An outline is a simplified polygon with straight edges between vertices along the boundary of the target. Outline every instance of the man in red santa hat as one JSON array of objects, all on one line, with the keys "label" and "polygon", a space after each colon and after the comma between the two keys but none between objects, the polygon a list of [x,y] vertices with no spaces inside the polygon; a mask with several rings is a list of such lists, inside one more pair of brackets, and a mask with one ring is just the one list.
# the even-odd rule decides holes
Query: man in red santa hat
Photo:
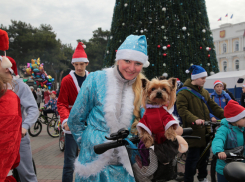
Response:
[{"label": "man in red santa hat", "polygon": [[72,182],[73,180],[74,164],[76,156],[78,151],[78,147],[76,142],[73,137],[67,124],[68,116],[69,118],[70,111],[76,99],[82,85],[88,74],[88,71],[86,71],[86,67],[89,63],[87,56],[84,49],[86,46],[81,42],[79,42],[75,51],[72,58],[72,63],[75,69],[75,70],[70,71],[69,75],[65,76],[62,80],[60,90],[59,96],[57,104],[58,110],[60,117],[63,129],[66,134],[65,137],[65,143],[64,162],[63,171],[62,182]]},{"label": "man in red santa hat", "polygon": [[[39,111],[35,100],[28,85],[23,82],[23,80],[19,79],[16,63],[14,59],[8,56],[6,56],[0,57],[1,62],[0,67],[0,73],[4,75],[7,78],[11,80],[14,87],[14,91],[18,96],[20,100],[21,107],[22,123],[21,133],[22,137],[20,145],[20,162],[18,167],[16,168],[18,172],[21,181],[24,182],[37,182],[37,179],[34,170],[32,162],[32,153],[30,143],[30,138],[28,132],[27,132],[30,127],[35,123],[38,117],[39,113]],[[11,62],[10,65],[12,66],[6,66],[7,62],[6,59],[7,59]],[[1,42],[0,46],[3,43]]]}]

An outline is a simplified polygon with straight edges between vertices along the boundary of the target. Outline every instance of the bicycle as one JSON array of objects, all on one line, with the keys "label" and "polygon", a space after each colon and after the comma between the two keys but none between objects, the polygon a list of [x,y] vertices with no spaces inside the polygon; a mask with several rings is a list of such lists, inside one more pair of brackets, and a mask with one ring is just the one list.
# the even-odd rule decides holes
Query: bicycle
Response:
[{"label": "bicycle", "polygon": [[[128,139],[127,138],[129,134],[129,132],[127,129],[123,128],[114,133],[113,132],[110,136],[110,137],[105,136],[106,139],[109,140],[114,140],[114,141],[96,145],[94,146],[94,150],[96,154],[101,154],[105,152],[110,149],[115,148],[122,146],[125,146],[127,150],[131,164],[136,181],[144,181],[147,179],[145,178],[142,180],[142,176],[145,176],[143,175],[139,176],[139,169],[131,160],[132,156],[140,150],[153,150],[151,149],[141,149],[133,148],[130,146],[130,142],[132,144],[138,144],[140,141],[139,137],[137,136],[132,137]],[[157,159],[153,157],[150,160],[154,159],[153,160],[152,165],[150,163],[149,166],[152,166],[153,166],[151,170],[151,176],[156,171],[157,161]],[[192,133],[192,129],[190,128],[186,128],[184,129],[183,130],[183,134],[181,135],[188,135]],[[174,171],[171,171],[174,174],[172,178],[175,179],[177,178],[177,168],[176,166],[172,166],[174,167]],[[201,138],[199,137],[187,136],[185,137],[194,138]],[[174,164],[174,162],[170,162],[170,165]],[[134,157],[137,158],[136,161],[141,159]],[[154,171],[153,169],[154,167]]]},{"label": "bicycle", "polygon": [[[220,126],[220,122],[216,122],[206,121],[204,122],[204,126],[211,126],[211,133],[210,133],[206,135],[206,138],[209,138],[209,142],[207,143],[205,148],[201,155],[200,156],[199,160],[198,160],[196,168],[199,168],[200,164],[204,161],[202,160],[206,160],[206,156],[209,151],[211,147],[212,142],[215,136],[216,128],[218,126]],[[179,170],[181,167],[182,171],[180,172],[178,172],[180,178],[176,180],[178,181],[182,181],[184,178],[184,171],[186,159],[188,151],[187,152],[187,153],[182,154],[178,156],[177,157],[178,166]],[[208,161],[208,165],[211,165],[211,175],[210,173],[211,178],[211,182],[216,182],[216,173],[214,173],[216,164],[216,160],[215,156],[211,156]],[[193,139],[197,138],[195,137],[191,138]],[[195,123],[192,124],[195,125]],[[186,137],[184,136],[183,136],[184,138]]]},{"label": "bicycle", "polygon": [[[58,118],[54,112],[52,116],[52,117],[45,116],[43,113],[43,110],[40,110],[40,114],[37,120],[34,124],[29,130],[28,128],[28,132],[30,136],[35,137],[39,135],[41,133],[42,129],[42,124],[46,124],[47,126],[47,131],[50,136],[55,138],[59,136],[58,129],[57,124],[58,126]],[[52,130],[53,128],[54,132]]]},{"label": "bicycle", "polygon": [[62,123],[61,125],[60,119],[58,123],[59,137],[59,147],[61,151],[64,151],[65,149],[65,134],[62,128]]}]

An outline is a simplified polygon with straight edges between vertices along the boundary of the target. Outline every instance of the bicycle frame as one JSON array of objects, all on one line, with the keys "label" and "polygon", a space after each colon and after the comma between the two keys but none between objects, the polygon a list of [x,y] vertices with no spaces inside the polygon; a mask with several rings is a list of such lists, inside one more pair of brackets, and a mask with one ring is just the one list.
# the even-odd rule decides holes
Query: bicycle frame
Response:
[{"label": "bicycle frame", "polygon": [[[52,118],[44,115],[43,112],[44,111],[41,111],[39,117],[37,118],[43,118],[45,122],[46,120],[49,124],[49,120],[50,121],[54,119],[58,119],[58,117],[54,114],[56,113],[53,113]],[[41,122],[43,123],[42,120]]]}]

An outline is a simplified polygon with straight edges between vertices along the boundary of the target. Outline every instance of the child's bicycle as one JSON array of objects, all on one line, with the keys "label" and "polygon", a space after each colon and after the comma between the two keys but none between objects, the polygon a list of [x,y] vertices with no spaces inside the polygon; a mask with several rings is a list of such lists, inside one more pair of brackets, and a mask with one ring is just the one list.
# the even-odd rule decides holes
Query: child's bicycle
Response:
[{"label": "child's bicycle", "polygon": [[[215,136],[217,126],[220,126],[220,122],[216,122],[206,121],[204,122],[204,126],[211,126],[211,133],[207,134],[206,137],[207,141],[209,141],[206,146],[199,159],[196,166],[197,170],[204,160],[207,160],[206,156],[207,156],[210,151],[211,145],[213,140]],[[181,172],[178,173],[180,177],[181,178],[177,181],[182,181],[184,178],[184,171],[186,159],[187,156],[188,150],[187,153],[181,154],[180,153],[177,157],[178,165],[178,170],[179,172],[181,168]],[[216,158],[215,156],[211,156],[206,162],[209,164],[207,165],[211,165],[211,175],[210,173],[211,178],[211,182],[217,182],[215,168],[217,159]],[[194,123],[193,123],[194,125],[196,124]],[[184,138],[186,137],[184,136],[183,136]]]},{"label": "child's bicycle", "polygon": [[65,134],[62,128],[62,123],[61,125],[60,119],[58,123],[59,137],[59,147],[61,151],[64,151],[65,149]]},{"label": "child's bicycle", "polygon": [[40,114],[37,120],[34,124],[28,131],[29,135],[33,137],[35,137],[39,135],[41,133],[42,129],[42,124],[46,124],[47,126],[47,132],[50,136],[55,138],[59,136],[58,125],[58,123],[59,119],[55,113],[54,112],[51,118],[47,116],[47,117],[43,114],[43,110],[41,108],[40,113]]},{"label": "child's bicycle", "polygon": [[[94,146],[94,150],[96,154],[101,154],[105,152],[110,149],[115,148],[122,146],[125,146],[127,150],[130,162],[133,170],[134,176],[137,182],[157,181],[154,178],[154,174],[157,170],[158,166],[158,162],[157,158],[152,149],[139,149],[133,144],[137,144],[141,141],[140,140],[138,136],[135,136],[129,139],[127,139],[129,132],[127,129],[124,128],[117,131],[119,132],[113,133],[109,136],[111,137],[104,137],[108,140],[113,140],[112,142],[108,142],[101,144],[96,145]],[[142,156],[141,154],[147,150],[149,150],[149,166],[143,166]],[[170,169],[174,171],[168,171],[173,174],[171,179],[167,179],[167,180],[176,179],[177,175],[177,168],[178,167],[174,166]],[[183,135],[191,134],[192,130],[191,128],[188,128],[184,129]],[[177,164],[172,161],[169,165]],[[194,136],[188,136],[191,138]],[[162,179],[163,182],[166,179]],[[196,137],[199,138],[201,137]]]}]

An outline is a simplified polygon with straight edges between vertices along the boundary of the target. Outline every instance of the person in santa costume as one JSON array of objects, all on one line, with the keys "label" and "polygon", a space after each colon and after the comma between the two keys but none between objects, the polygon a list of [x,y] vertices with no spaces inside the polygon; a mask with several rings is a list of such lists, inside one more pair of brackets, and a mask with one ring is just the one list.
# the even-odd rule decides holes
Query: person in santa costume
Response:
[{"label": "person in santa costume", "polygon": [[109,150],[98,156],[94,151],[94,146],[106,142],[105,136],[109,136],[111,133],[116,132],[122,128],[128,128],[132,133],[136,134],[137,131],[136,126],[142,116],[144,109],[141,109],[141,97],[142,87],[141,78],[145,78],[141,73],[144,64],[145,68],[149,65],[147,53],[147,43],[146,38],[143,34],[142,36],[129,35],[116,52],[116,63],[114,67],[91,73],[85,81],[72,108],[68,121],[68,125],[80,149],[80,153],[75,163],[76,182],[88,182],[92,181],[97,182],[108,182],[123,181],[131,182],[135,181],[133,173],[126,149],[123,147]]},{"label": "person in santa costume", "polygon": [[[224,108],[224,114],[225,118],[221,120],[221,125],[217,131],[214,139],[212,142],[212,149],[214,156],[215,154],[217,155],[219,159],[217,161],[216,165],[216,169],[218,180],[218,182],[227,182],[229,181],[225,179],[223,172],[223,170],[227,163],[225,161],[226,157],[227,157],[224,151],[224,150],[233,149],[240,146],[244,146],[244,139],[245,115],[245,111],[244,107],[240,106],[239,103],[233,100],[230,100],[226,106]],[[245,155],[245,149],[242,154]]]},{"label": "person in santa costume", "polygon": [[[2,73],[0,73],[0,119],[0,131],[1,135],[0,146],[0,181],[11,182],[16,181],[12,175],[8,175],[10,170],[17,167],[19,165],[20,159],[19,151],[21,139],[21,125],[22,121],[21,110],[20,100],[16,94],[12,90],[11,82],[12,80],[8,78]],[[0,30],[0,50],[4,51],[8,50],[8,44],[9,46],[8,37],[6,31]],[[5,56],[0,56],[0,70],[9,69],[12,65],[8,58]]]},{"label": "person in santa costume", "polygon": [[83,83],[89,74],[85,67],[90,64],[84,49],[86,46],[81,42],[79,42],[75,51],[72,58],[72,63],[75,69],[75,70],[70,71],[69,75],[65,76],[62,80],[60,89],[59,98],[57,104],[58,111],[64,132],[66,133],[65,138],[65,142],[64,161],[62,181],[65,182],[72,182],[73,180],[74,165],[75,159],[77,155],[78,149],[76,142],[71,134],[70,130],[67,124],[67,121],[70,114],[70,111],[74,104],[81,87]]},{"label": "person in santa costume", "polygon": [[7,78],[11,79],[12,83],[14,87],[14,91],[18,96],[20,100],[22,117],[22,136],[19,153],[20,151],[20,162],[18,167],[16,168],[18,172],[21,181],[24,182],[37,182],[37,179],[34,170],[32,162],[32,153],[30,143],[30,138],[28,132],[27,132],[30,127],[35,123],[38,117],[39,113],[39,111],[36,102],[30,89],[28,85],[23,82],[23,80],[19,79],[16,63],[14,59],[8,56],[7,57],[10,61],[12,63],[12,67],[10,68],[6,68],[0,67],[0,73],[4,74]]}]

